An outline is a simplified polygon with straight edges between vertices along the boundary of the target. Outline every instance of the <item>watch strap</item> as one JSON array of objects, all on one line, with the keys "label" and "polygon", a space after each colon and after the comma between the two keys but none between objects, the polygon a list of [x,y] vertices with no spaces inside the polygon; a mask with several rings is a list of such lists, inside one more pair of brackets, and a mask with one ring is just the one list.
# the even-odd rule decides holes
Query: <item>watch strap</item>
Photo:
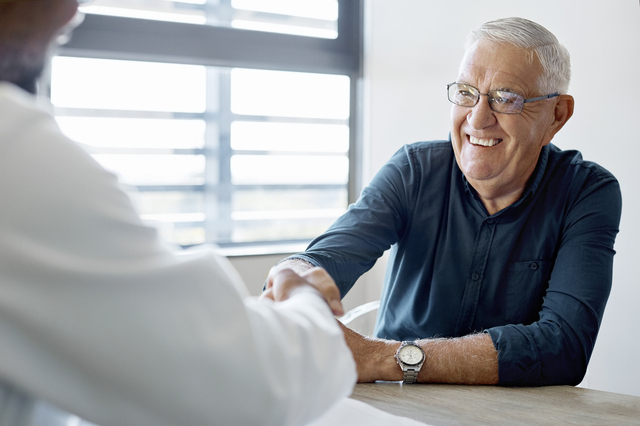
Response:
[{"label": "watch strap", "polygon": [[403,383],[411,384],[417,382],[418,372],[419,374],[419,369],[410,368],[406,368],[404,369],[403,370]]}]

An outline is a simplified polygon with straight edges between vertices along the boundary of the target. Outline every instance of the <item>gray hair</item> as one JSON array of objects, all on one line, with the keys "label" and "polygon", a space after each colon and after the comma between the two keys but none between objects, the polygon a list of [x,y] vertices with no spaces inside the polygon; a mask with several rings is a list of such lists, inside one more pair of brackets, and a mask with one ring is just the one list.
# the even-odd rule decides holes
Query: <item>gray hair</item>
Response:
[{"label": "gray hair", "polygon": [[487,22],[471,32],[467,38],[465,48],[467,52],[477,41],[484,41],[497,44],[508,44],[530,52],[529,61],[533,61],[533,52],[537,55],[543,68],[543,73],[537,83],[538,89],[543,94],[557,93],[566,94],[568,90],[571,76],[570,57],[568,50],[564,47],[552,33],[541,25],[523,18],[511,17]]}]

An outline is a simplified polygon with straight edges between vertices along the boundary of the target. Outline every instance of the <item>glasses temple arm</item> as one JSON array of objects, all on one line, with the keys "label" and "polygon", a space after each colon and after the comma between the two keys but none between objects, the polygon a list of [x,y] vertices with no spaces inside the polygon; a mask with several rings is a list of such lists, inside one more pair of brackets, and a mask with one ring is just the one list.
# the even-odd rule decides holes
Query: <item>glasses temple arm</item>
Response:
[{"label": "glasses temple arm", "polygon": [[537,101],[551,98],[556,97],[560,95],[561,94],[557,92],[555,93],[543,96],[533,98],[525,99],[523,103],[527,103]]}]

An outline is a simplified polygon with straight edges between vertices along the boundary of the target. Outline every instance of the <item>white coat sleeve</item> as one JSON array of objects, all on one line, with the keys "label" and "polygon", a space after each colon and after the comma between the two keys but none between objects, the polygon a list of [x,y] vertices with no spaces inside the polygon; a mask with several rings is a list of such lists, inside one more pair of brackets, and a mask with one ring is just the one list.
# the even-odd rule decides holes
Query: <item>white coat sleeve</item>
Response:
[{"label": "white coat sleeve", "polygon": [[14,89],[0,87],[0,214],[0,379],[96,424],[105,425],[204,425],[227,424],[297,425],[313,420],[340,398],[349,395],[356,379],[355,364],[341,332],[324,301],[313,292],[300,292],[284,303],[263,303],[250,298],[234,269],[209,248],[177,255],[161,242],[155,230],[142,224],[126,195],[119,190],[115,177],[98,166],[86,153],[61,135],[51,116],[36,109]]}]

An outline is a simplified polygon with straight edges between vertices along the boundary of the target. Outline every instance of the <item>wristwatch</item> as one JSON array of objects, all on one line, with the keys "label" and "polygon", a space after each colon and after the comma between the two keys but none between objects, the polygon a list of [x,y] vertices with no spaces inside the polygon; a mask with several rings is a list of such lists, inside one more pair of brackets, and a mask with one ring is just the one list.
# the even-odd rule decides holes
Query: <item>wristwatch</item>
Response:
[{"label": "wristwatch", "polygon": [[419,372],[425,360],[425,354],[421,347],[415,342],[403,341],[396,352],[395,357],[403,372],[403,383],[415,383]]}]

